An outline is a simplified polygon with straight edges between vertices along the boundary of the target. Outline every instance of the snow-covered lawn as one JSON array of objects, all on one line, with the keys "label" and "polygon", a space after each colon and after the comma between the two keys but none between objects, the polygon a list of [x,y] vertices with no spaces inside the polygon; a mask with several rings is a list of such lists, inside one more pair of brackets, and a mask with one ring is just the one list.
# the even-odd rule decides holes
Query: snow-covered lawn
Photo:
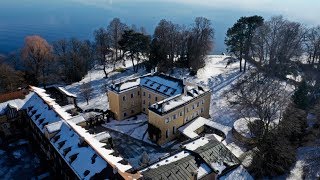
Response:
[{"label": "snow-covered lawn", "polygon": [[287,179],[293,180],[298,179],[319,179],[320,177],[320,146],[311,146],[309,147],[302,147],[298,148],[297,155],[297,161],[295,165],[291,171]]},{"label": "snow-covered lawn", "polygon": [[[132,66],[132,61],[126,61],[126,67],[121,63],[117,64],[117,68],[123,68],[127,70],[122,73],[116,71],[112,72],[114,67],[107,68],[107,72],[111,72],[108,74],[108,78],[105,78],[105,75],[103,71],[102,66],[96,66],[91,70],[88,73],[81,81],[72,84],[65,87],[65,89],[74,94],[78,96],[77,100],[78,104],[83,110],[95,108],[93,109],[97,109],[108,110],[109,106],[108,100],[106,92],[107,92],[107,88],[114,80],[115,82],[122,81],[135,77],[139,76],[145,73],[144,69],[140,68],[138,72],[134,72]],[[88,105],[85,100],[82,96],[80,87],[83,83],[87,83],[90,82],[93,89],[92,96],[89,101]]]}]

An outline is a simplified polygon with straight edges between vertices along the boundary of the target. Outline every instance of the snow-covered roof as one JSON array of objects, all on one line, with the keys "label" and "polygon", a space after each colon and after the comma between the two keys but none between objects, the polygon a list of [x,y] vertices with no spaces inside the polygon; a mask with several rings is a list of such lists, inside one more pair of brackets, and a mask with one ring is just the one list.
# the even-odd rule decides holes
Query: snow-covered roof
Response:
[{"label": "snow-covered roof", "polygon": [[252,180],[254,179],[246,169],[241,165],[236,168],[237,169],[232,170],[226,174],[221,176],[221,177],[217,178],[220,180],[235,180],[233,179],[242,180]]},{"label": "snow-covered roof", "polygon": [[187,92],[173,96],[151,105],[150,108],[150,110],[155,111],[153,112],[164,113],[169,112],[174,109],[181,106],[198,97],[209,91],[209,90],[199,86],[190,86],[186,85],[186,88]]},{"label": "snow-covered roof", "polygon": [[240,162],[234,154],[224,145],[220,142],[215,139],[210,139],[206,137],[201,137],[184,144],[183,147],[186,149],[198,154],[201,158],[203,158],[206,163],[219,174],[223,173],[231,169],[236,165],[240,165]]},{"label": "snow-covered roof", "polygon": [[58,91],[59,90],[66,95],[72,97],[76,98],[78,96],[76,95],[72,93],[71,93],[64,88],[62,87],[58,87]]},{"label": "snow-covered roof", "polygon": [[122,91],[128,89],[132,87],[136,87],[136,86],[140,85],[140,78],[136,78],[136,79],[129,80],[123,83],[119,84],[119,91]]},{"label": "snow-covered roof", "polygon": [[141,76],[137,78],[132,79],[112,85],[110,89],[120,92],[139,86],[147,88],[152,90],[170,97],[170,96],[174,96],[178,94],[181,94],[183,90],[183,81],[180,79],[175,78],[167,75],[156,73],[152,74],[147,74],[143,76]]},{"label": "snow-covered roof", "polygon": [[63,123],[63,121],[57,121],[59,122],[52,123],[45,126],[45,127],[47,131],[47,132],[52,133],[53,133],[60,130]]},{"label": "snow-covered roof", "polygon": [[[133,167],[129,164],[123,164],[120,162],[124,159],[122,157],[113,155],[114,151],[113,149],[108,149],[105,147],[106,143],[100,142],[101,140],[101,136],[96,136],[92,134],[91,134],[85,129],[80,126],[76,125],[74,122],[70,121],[68,121],[68,123],[74,130],[74,131],[82,137],[83,137],[86,142],[105,160],[109,163],[115,166],[119,171],[124,172],[132,168]],[[105,134],[104,137],[106,137]]]},{"label": "snow-covered roof", "polygon": [[71,119],[67,120],[69,121],[75,123],[73,124],[78,124],[86,121],[86,119],[81,115],[77,116],[76,116]]},{"label": "snow-covered roof", "polygon": [[[86,120],[81,116],[77,116],[73,117],[68,113],[51,98],[46,93],[44,89],[35,87],[31,87],[32,91],[34,92],[31,98],[23,106],[27,111],[28,115],[42,132],[46,129],[49,133],[59,131],[55,137],[61,140],[51,141],[55,147],[59,145],[58,151],[63,155],[63,153],[71,148],[70,154],[64,157],[68,161],[73,154],[79,153],[75,161],[71,163],[72,168],[74,169],[81,178],[89,178],[97,172],[99,172],[105,167],[107,163],[121,172],[124,172],[132,168],[130,164],[122,164],[123,157],[114,155],[114,150],[105,148],[106,143],[99,142],[110,137],[109,133],[105,132],[97,134],[90,134],[88,131],[77,124]],[[101,158],[96,161],[98,163],[91,163],[91,158],[95,152]],[[79,140],[80,138],[88,144],[90,145],[82,148],[78,147]]]},{"label": "snow-covered roof", "polygon": [[141,82],[140,85],[144,87],[146,87],[160,93],[164,94],[168,96],[174,96],[178,94],[181,94],[183,90],[183,81],[179,79],[169,76],[162,74],[157,74],[153,75],[147,76],[141,78]]},{"label": "snow-covered roof", "polygon": [[57,114],[58,113],[54,111],[53,107],[58,107],[56,106],[51,106],[52,103],[53,105],[55,104],[51,101],[50,101],[49,105],[39,96],[35,93],[25,104],[23,107],[23,108],[27,110],[27,113],[28,115],[42,132],[44,132],[45,125],[46,125],[57,122],[63,120],[63,118]]},{"label": "snow-covered roof", "polygon": [[21,109],[26,102],[27,101],[28,101],[33,94],[33,92],[31,92],[27,95],[26,95],[24,99],[17,99],[6,101],[7,102],[0,103],[0,114],[3,114],[8,105],[15,107],[19,110],[20,109]]},{"label": "snow-covered roof", "polygon": [[198,117],[192,121],[182,126],[178,129],[181,133],[190,138],[195,138],[200,136],[195,132],[195,131],[201,127],[205,125],[206,125],[213,128],[221,131],[226,135],[231,129],[230,127],[226,126],[223,125],[208,119],[202,117]]},{"label": "snow-covered roof", "polygon": [[99,173],[108,166],[107,162],[96,153],[94,149],[89,146],[80,145],[82,140],[80,136],[65,122],[62,122],[60,128],[59,132],[52,137],[50,141],[52,144],[70,166],[81,179],[89,179],[96,174]]},{"label": "snow-covered roof", "polygon": [[184,144],[184,148],[189,150],[193,151],[207,144],[207,142],[208,144],[210,140],[207,138],[204,137],[200,138],[186,144]]},{"label": "snow-covered roof", "polygon": [[192,154],[188,151],[183,150],[164,158],[160,161],[140,171],[145,179],[150,179],[148,178],[155,179],[192,179],[193,173],[197,172],[197,178],[199,179],[213,172],[213,170],[206,162],[201,159],[197,158]]}]

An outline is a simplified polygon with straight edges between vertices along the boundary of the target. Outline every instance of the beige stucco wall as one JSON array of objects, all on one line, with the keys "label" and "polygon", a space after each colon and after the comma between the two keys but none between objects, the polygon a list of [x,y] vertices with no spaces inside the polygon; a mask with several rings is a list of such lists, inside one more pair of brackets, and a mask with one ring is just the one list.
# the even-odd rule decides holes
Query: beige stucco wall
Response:
[{"label": "beige stucco wall", "polygon": [[[118,94],[117,93],[112,91],[108,91],[109,105],[110,109],[114,114],[115,112],[115,118],[118,120],[122,120],[134,115],[141,113],[141,89],[140,87],[136,87],[129,90],[127,90]],[[133,95],[133,97],[130,96]]]},{"label": "beige stucco wall", "polygon": [[[203,96],[198,98],[179,108],[173,111],[168,113],[161,116],[153,111],[149,111],[149,123],[150,123],[157,127],[161,130],[161,137],[158,142],[159,146],[160,145],[164,144],[174,139],[179,135],[177,130],[175,134],[171,133],[173,132],[173,126],[177,129],[180,127],[195,118],[201,116],[205,118],[209,118],[209,109],[211,94],[209,91],[208,93]],[[169,136],[170,137],[166,138],[166,131],[169,130]],[[168,123],[165,122],[168,117],[170,119]],[[174,114],[176,115],[176,119],[172,119]],[[201,114],[201,108],[203,108],[203,112]],[[186,121],[186,117],[188,117],[189,121]],[[194,104],[195,108],[193,109],[192,107]],[[199,102],[199,106],[197,106],[198,101]],[[203,101],[204,99],[203,104],[202,103],[202,99]],[[182,113],[182,116],[179,114]],[[188,107],[188,111],[187,113],[187,109]]]},{"label": "beige stucco wall", "polygon": [[115,119],[119,120],[120,109],[119,104],[119,95],[116,93],[112,91],[108,91],[107,96],[108,96],[109,106],[110,110],[114,113]]},{"label": "beige stucco wall", "polygon": [[[141,87],[141,111],[146,114],[148,114],[149,110],[148,112],[149,105],[151,105],[157,102],[162,101],[162,100],[167,98],[166,96],[156,92],[148,89],[144,87]],[[150,94],[150,99],[149,97]],[[156,99],[157,96],[157,101]]]}]

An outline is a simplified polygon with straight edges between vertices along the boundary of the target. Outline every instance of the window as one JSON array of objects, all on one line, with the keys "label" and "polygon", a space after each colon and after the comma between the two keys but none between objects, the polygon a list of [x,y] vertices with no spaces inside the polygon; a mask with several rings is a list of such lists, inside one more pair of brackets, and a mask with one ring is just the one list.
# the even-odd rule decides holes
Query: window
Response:
[{"label": "window", "polygon": [[173,120],[177,118],[176,114],[175,113],[172,117]]},{"label": "window", "polygon": [[143,104],[145,104],[145,100],[143,100]]},{"label": "window", "polygon": [[186,111],[189,112],[189,109],[187,108],[186,107]]},{"label": "window", "polygon": [[134,110],[131,110],[132,115],[134,112]]},{"label": "window", "polygon": [[148,105],[150,106],[151,104],[149,101]]},{"label": "window", "polygon": [[200,102],[197,102],[197,107],[201,106],[200,105]]},{"label": "window", "polygon": [[140,95],[140,91],[137,92],[138,96]]},{"label": "window", "polygon": [[145,111],[145,108],[143,108],[143,111]]},{"label": "window", "polygon": [[127,115],[126,113],[123,114],[125,118]]},{"label": "window", "polygon": [[173,126],[173,134],[177,133],[176,132],[176,128],[177,127]]},{"label": "window", "polygon": [[189,121],[189,117],[186,117],[185,120],[185,122],[188,122]]},{"label": "window", "polygon": [[143,92],[143,96],[147,95],[145,94],[147,93]]},{"label": "window", "polygon": [[204,104],[204,100],[202,100],[201,103]]},{"label": "window", "polygon": [[124,102],[126,99],[126,97],[124,95],[122,99],[123,99]]},{"label": "window", "polygon": [[204,108],[202,106],[201,111],[202,114],[204,112]]},{"label": "window", "polygon": [[158,101],[158,97],[155,97],[155,101]]},{"label": "window", "polygon": [[184,115],[183,114],[182,110],[180,113],[180,116]]},{"label": "window", "polygon": [[169,117],[165,119],[165,122],[166,124],[169,123],[170,120]]},{"label": "window", "polygon": [[151,98],[151,94],[148,94],[148,98]]},{"label": "window", "polygon": [[192,107],[192,109],[195,109],[195,104],[193,104]]},{"label": "window", "polygon": [[135,97],[134,96],[133,92],[131,95],[131,98]]},{"label": "window", "polygon": [[166,132],[166,138],[170,137],[169,136],[169,132],[170,134],[169,129],[167,129]]}]

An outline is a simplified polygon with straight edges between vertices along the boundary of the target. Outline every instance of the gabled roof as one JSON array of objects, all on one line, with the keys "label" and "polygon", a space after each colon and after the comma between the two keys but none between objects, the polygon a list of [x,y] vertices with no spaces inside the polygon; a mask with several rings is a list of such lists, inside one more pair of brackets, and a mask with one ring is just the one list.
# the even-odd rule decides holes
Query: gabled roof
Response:
[{"label": "gabled roof", "polygon": [[194,172],[197,172],[198,176],[197,178],[200,178],[208,174],[213,173],[223,175],[226,173],[230,173],[234,168],[239,166],[241,163],[223,144],[215,139],[210,139],[205,137],[201,137],[189,141],[184,144],[182,150],[160,160],[154,163],[141,171],[144,179],[191,179]]},{"label": "gabled roof", "polygon": [[[28,115],[31,119],[41,131],[43,134],[46,130],[50,133],[57,133],[50,141],[57,150],[78,176],[82,179],[88,179],[100,173],[104,174],[111,171],[104,168],[118,169],[119,174],[126,176],[134,175],[125,172],[133,167],[129,164],[123,164],[122,162],[123,158],[114,153],[115,151],[110,148],[105,148],[104,140],[111,137],[109,134],[105,132],[97,134],[91,134],[85,129],[76,124],[86,120],[81,116],[77,116],[73,117],[68,113],[51,98],[49,96],[43,88],[31,87],[32,91],[34,92],[28,101],[24,104],[23,108],[26,109]],[[85,146],[80,146],[81,142],[84,142]]]},{"label": "gabled roof", "polygon": [[100,157],[90,146],[85,145],[81,145],[81,138],[66,122],[62,122],[58,133],[53,136],[50,140],[51,143],[56,149],[60,154],[63,159],[67,162],[81,179],[89,179],[96,174],[101,172],[103,170],[108,167],[107,162]]},{"label": "gabled roof", "polygon": [[76,95],[72,93],[71,93],[64,88],[62,87],[57,87],[58,90],[67,96],[76,98],[78,96]]},{"label": "gabled roof", "polygon": [[200,178],[204,176],[213,172],[213,169],[208,166],[202,159],[197,157],[186,151],[183,151],[164,159],[158,163],[155,164],[144,170],[143,169],[142,175],[143,173],[143,179],[193,179],[194,175],[196,174],[198,178]]},{"label": "gabled roof", "polygon": [[169,97],[177,95],[182,93],[183,89],[183,81],[180,79],[175,78],[168,75],[158,73],[155,73],[151,74],[147,74],[143,76],[118,83],[115,84],[110,86],[110,89],[119,93],[124,91],[129,90],[138,86],[144,87],[151,90]]},{"label": "gabled roof", "polygon": [[188,92],[184,92],[183,94],[179,94],[163,100],[154,104],[152,104],[148,109],[160,115],[168,113],[180,107],[186,105],[184,104],[188,103],[198,97],[202,97],[205,94],[211,91],[201,86],[186,86],[188,87],[184,89]]}]

